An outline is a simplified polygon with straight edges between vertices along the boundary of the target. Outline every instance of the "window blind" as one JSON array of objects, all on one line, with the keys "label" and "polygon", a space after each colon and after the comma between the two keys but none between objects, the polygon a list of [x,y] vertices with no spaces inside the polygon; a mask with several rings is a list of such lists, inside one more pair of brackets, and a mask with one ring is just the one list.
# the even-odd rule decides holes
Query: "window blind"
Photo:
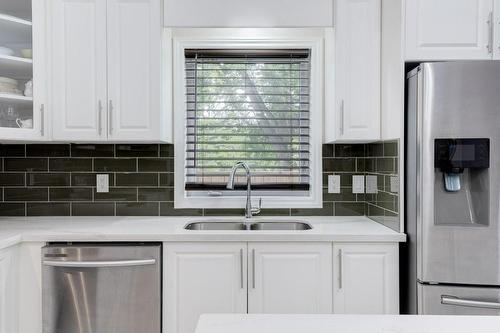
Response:
[{"label": "window blind", "polygon": [[[186,86],[186,147],[185,186],[186,190],[224,190],[232,166],[239,161],[247,162],[252,172],[252,188],[260,190],[279,190],[302,191],[309,190],[310,178],[310,128],[309,105],[310,75],[310,50],[185,50]],[[242,188],[246,183],[245,175],[237,173],[236,188]]]}]

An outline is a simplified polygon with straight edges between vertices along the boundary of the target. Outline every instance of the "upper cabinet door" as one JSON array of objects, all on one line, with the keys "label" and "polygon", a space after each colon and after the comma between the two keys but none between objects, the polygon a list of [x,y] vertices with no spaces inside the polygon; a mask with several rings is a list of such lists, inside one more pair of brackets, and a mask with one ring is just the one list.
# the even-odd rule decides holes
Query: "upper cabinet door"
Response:
[{"label": "upper cabinet door", "polygon": [[119,141],[159,141],[162,130],[166,125],[161,118],[160,106],[161,98],[161,42],[162,16],[160,0],[108,0],[108,35],[108,132],[110,140]]},{"label": "upper cabinet door", "polygon": [[250,274],[248,288],[248,313],[316,314],[331,313],[332,307],[332,274],[331,265],[332,247],[331,243],[249,243],[249,270]]},{"label": "upper cabinet door", "polygon": [[100,0],[50,0],[47,22],[50,26],[48,36],[50,67],[50,102],[49,109],[52,119],[54,140],[77,141],[97,141],[106,138],[105,125],[106,89],[106,1]]},{"label": "upper cabinet door", "polygon": [[493,0],[406,0],[406,60],[444,60],[467,59],[491,59],[493,50]]},{"label": "upper cabinet door", "polygon": [[247,259],[246,255],[247,247],[246,243],[225,242],[217,243],[172,243],[164,243],[163,272],[164,276],[163,331],[171,333],[194,333],[200,315],[204,313],[247,313]]},{"label": "upper cabinet door", "polygon": [[[0,91],[0,142],[17,141],[37,141],[46,140],[48,136],[45,107],[46,100],[45,51],[45,11],[46,1],[5,1],[0,1],[0,42],[0,46],[8,48],[12,53],[3,51],[0,55],[0,77],[2,77],[2,86],[6,85]],[[28,58],[21,54],[22,49],[32,49],[32,56]],[[32,80],[33,84],[33,89],[26,89],[26,83]]]},{"label": "upper cabinet door", "polygon": [[494,36],[493,49],[493,58],[496,60],[500,60],[500,0],[494,0],[493,26],[494,27],[493,32]]},{"label": "upper cabinet door", "polygon": [[335,78],[335,109],[327,112],[335,112],[336,124],[327,124],[326,132],[334,130],[336,134],[332,140],[327,137],[327,141],[372,141],[380,139],[380,61],[381,39],[381,0],[337,0],[336,4],[335,19]]},{"label": "upper cabinet door", "polygon": [[333,313],[338,314],[399,314],[399,301],[398,244],[335,244],[333,252],[334,258],[334,291],[333,295],[334,305]]}]

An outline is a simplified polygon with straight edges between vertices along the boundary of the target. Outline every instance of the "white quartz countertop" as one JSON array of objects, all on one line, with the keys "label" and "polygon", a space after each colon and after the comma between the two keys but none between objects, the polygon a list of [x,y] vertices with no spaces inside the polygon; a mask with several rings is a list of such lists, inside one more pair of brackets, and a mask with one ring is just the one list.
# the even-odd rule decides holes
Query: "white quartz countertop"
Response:
[{"label": "white quartz countertop", "polygon": [[252,222],[265,221],[304,221],[312,225],[312,230],[298,231],[204,231],[185,230],[184,226],[189,222],[204,221],[244,221],[243,217],[27,217],[25,218],[0,218],[0,248],[4,248],[20,242],[41,241],[327,241],[404,242],[406,238],[405,234],[396,232],[366,217],[260,217],[252,218]]},{"label": "white quartz countertop", "polygon": [[313,333],[437,333],[448,333],[493,332],[498,333],[500,329],[500,317],[494,316],[415,316],[393,315],[277,315],[255,314],[246,315],[230,314],[207,314],[201,316],[195,333]]}]

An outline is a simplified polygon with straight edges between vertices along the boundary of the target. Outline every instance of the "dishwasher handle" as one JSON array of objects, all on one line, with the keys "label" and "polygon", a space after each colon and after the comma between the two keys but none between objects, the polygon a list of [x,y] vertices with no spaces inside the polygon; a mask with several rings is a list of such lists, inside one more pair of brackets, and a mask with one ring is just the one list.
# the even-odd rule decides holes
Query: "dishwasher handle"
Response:
[{"label": "dishwasher handle", "polygon": [[139,259],[135,260],[124,260],[102,261],[72,261],[50,260],[44,260],[43,264],[47,266],[64,267],[90,268],[115,267],[141,266],[148,265],[152,265],[156,263],[156,259]]}]

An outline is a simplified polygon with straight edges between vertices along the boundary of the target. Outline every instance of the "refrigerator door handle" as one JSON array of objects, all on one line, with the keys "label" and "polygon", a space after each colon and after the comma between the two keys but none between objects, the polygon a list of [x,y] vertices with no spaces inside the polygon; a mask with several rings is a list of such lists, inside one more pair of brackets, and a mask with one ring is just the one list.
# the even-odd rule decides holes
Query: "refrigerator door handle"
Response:
[{"label": "refrigerator door handle", "polygon": [[441,304],[446,305],[450,305],[468,307],[480,308],[495,309],[500,309],[500,303],[498,302],[481,301],[475,300],[465,299],[454,296],[445,295],[441,295]]}]

